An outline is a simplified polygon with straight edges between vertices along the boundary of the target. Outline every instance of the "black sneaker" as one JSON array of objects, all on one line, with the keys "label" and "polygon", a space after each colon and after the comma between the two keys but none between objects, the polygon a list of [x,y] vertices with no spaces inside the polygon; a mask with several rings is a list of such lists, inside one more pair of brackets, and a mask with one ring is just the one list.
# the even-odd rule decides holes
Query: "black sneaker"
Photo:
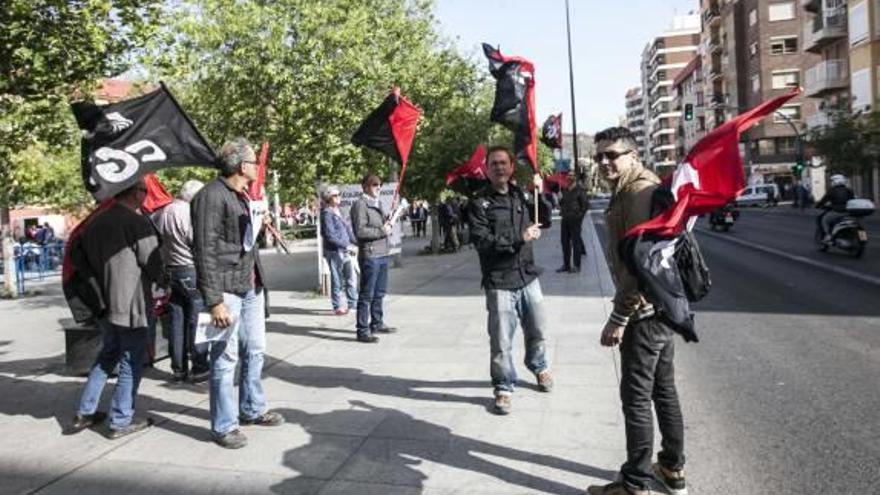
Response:
[{"label": "black sneaker", "polygon": [[148,429],[153,425],[152,419],[146,418],[140,418],[138,419],[133,419],[131,423],[125,427],[120,429],[111,429],[107,437],[112,440],[118,439],[131,434]]},{"label": "black sneaker", "polygon": [[581,267],[577,265],[570,271],[573,273],[580,273],[581,271]]},{"label": "black sneaker", "polygon": [[72,423],[64,432],[65,435],[71,435],[100,424],[106,419],[107,414],[103,412],[97,411],[95,413],[88,415],[76,415]]},{"label": "black sneaker", "polygon": [[195,372],[190,375],[190,382],[194,384],[198,384],[203,383],[209,380],[211,375],[210,370],[200,372]]},{"label": "black sneaker", "polygon": [[687,492],[686,482],[683,470],[678,470],[676,471],[667,469],[658,463],[653,463],[652,468],[656,477],[671,495],[687,495],[688,491]]},{"label": "black sneaker", "polygon": [[277,426],[284,424],[285,420],[283,416],[276,412],[269,411],[255,418],[250,419],[244,418],[239,418],[239,423],[242,425]]},{"label": "black sneaker", "polygon": [[247,438],[240,430],[236,429],[224,435],[220,436],[215,435],[213,438],[214,442],[221,446],[228,449],[237,449],[245,447],[247,444]]},{"label": "black sneaker", "polygon": [[183,371],[177,371],[173,372],[172,377],[173,382],[178,383],[183,382],[185,381],[187,377],[187,373]]},{"label": "black sneaker", "polygon": [[569,267],[565,266],[556,269],[556,273],[563,273],[568,272],[570,271]]},{"label": "black sneaker", "polygon": [[378,343],[379,339],[379,337],[374,335],[370,335],[368,336],[363,336],[365,337],[359,336],[357,337],[357,341],[361,343]]},{"label": "black sneaker", "polygon": [[382,324],[374,329],[373,332],[376,333],[384,333],[388,334],[396,332],[396,328],[387,326],[388,325]]}]

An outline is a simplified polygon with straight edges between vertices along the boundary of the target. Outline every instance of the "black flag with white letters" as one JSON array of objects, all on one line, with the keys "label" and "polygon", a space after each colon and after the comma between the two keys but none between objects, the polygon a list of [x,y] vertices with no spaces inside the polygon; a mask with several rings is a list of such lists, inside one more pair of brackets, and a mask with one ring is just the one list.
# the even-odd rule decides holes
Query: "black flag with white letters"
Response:
[{"label": "black flag with white letters", "polygon": [[144,175],[164,168],[178,166],[201,166],[216,167],[217,161],[216,155],[174,99],[163,83],[158,89],[141,96],[109,105],[99,106],[89,102],[77,102],[71,106],[79,126],[83,130],[82,147],[82,175],[86,189],[100,202],[128,188]]}]

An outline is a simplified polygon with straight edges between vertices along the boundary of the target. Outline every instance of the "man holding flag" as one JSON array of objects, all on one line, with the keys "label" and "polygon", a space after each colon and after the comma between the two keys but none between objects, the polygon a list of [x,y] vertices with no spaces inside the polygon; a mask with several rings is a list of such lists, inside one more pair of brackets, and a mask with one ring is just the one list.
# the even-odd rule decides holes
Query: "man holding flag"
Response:
[{"label": "man holding flag", "polygon": [[[495,395],[494,412],[501,415],[509,414],[511,407],[511,398],[517,379],[512,352],[514,333],[519,322],[523,328],[526,350],[525,365],[535,375],[540,391],[549,392],[554,384],[545,355],[544,331],[546,323],[542,293],[539,281],[540,269],[535,265],[532,244],[541,234],[537,219],[529,216],[535,210],[528,204],[523,190],[511,183],[514,170],[514,154],[503,146],[489,148],[487,155],[487,171],[490,184],[480,191],[469,204],[470,237],[479,254],[482,277],[482,285],[486,292],[490,346],[490,372]],[[541,182],[540,176],[535,174],[536,198]]]}]

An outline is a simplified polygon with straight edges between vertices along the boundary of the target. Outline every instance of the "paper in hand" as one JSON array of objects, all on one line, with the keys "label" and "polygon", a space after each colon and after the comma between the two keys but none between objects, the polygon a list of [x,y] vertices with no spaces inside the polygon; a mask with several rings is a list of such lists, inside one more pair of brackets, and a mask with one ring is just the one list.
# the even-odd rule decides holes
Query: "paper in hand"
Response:
[{"label": "paper in hand", "polygon": [[220,328],[213,325],[211,315],[203,312],[198,314],[197,326],[194,338],[194,344],[200,344],[210,342],[227,340],[235,326],[234,324],[226,328]]}]

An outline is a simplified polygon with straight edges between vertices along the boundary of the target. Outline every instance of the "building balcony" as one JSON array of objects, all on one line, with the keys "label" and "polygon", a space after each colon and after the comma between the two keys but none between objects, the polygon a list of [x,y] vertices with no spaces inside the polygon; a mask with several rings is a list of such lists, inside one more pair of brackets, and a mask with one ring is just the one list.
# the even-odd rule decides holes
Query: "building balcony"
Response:
[{"label": "building balcony", "polygon": [[724,95],[719,93],[709,94],[709,108],[720,108],[726,106],[726,99]]},{"label": "building balcony", "polygon": [[849,73],[847,61],[842,59],[832,59],[821,62],[810,68],[805,73],[805,95],[809,97],[816,97],[828,91],[847,88],[849,84]]},{"label": "building balcony", "polygon": [[831,114],[827,112],[823,111],[819,111],[807,117],[805,123],[808,130],[814,130],[820,128],[827,127],[833,125],[833,118]]},{"label": "building balcony", "polygon": [[721,37],[717,34],[713,34],[708,37],[707,44],[708,53],[712,54],[713,53],[720,52],[722,49],[721,41]]},{"label": "building balcony", "polygon": [[822,49],[830,43],[838,39],[846,38],[848,34],[847,27],[847,16],[846,9],[841,7],[830,10],[824,10],[812,19],[807,21],[804,25],[804,50],[810,52],[817,53],[821,53]]},{"label": "building balcony", "polygon": [[801,7],[805,10],[811,12],[817,12],[821,10],[822,4],[822,0],[801,0]]}]

